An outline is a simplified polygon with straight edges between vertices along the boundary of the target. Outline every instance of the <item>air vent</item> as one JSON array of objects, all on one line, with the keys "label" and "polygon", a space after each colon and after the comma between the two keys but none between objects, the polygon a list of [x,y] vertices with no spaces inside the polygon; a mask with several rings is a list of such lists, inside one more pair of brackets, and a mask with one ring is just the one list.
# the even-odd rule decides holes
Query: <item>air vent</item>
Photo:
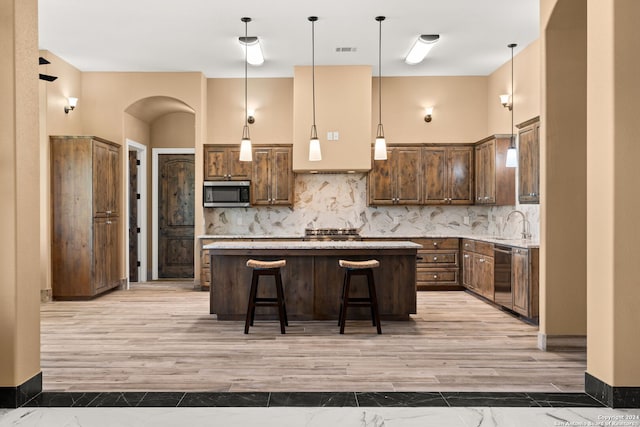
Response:
[{"label": "air vent", "polygon": [[354,47],[336,47],[336,52],[341,53],[356,52],[358,48]]}]

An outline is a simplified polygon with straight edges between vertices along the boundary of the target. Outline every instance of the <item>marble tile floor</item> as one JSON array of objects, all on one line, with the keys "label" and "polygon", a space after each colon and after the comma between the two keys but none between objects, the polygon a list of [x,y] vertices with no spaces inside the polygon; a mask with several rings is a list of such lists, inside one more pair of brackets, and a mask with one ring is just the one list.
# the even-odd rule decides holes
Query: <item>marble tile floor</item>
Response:
[{"label": "marble tile floor", "polygon": [[0,427],[16,426],[25,427],[86,427],[119,426],[133,427],[204,426],[212,427],[223,426],[227,427],[242,426],[313,427],[327,426],[346,427],[423,427],[427,426],[448,427],[515,427],[580,426],[631,426],[636,427],[640,425],[640,410],[626,410],[605,408],[541,407],[534,408],[488,407],[479,406],[462,408],[440,407],[353,407],[349,408],[313,407],[263,407],[241,408],[236,407],[200,408],[191,407],[163,408],[38,408],[25,407],[8,411],[0,410]]}]

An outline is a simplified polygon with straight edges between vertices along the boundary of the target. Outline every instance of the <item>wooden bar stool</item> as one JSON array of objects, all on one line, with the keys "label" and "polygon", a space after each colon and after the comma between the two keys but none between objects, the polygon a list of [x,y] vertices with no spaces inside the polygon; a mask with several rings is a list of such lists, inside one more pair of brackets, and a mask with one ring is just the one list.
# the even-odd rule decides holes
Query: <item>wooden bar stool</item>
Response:
[{"label": "wooden bar stool", "polygon": [[[381,328],[373,272],[373,268],[379,267],[379,260],[355,261],[339,260],[339,265],[346,269],[343,281],[343,287],[340,308],[339,318],[340,334],[344,334],[344,330],[346,321],[347,308],[350,306],[359,306],[370,307],[371,312],[372,324],[377,327],[377,333],[381,335]],[[369,296],[368,298],[362,297],[355,298],[349,296],[351,277],[356,275],[366,276]]]},{"label": "wooden bar stool", "polygon": [[[285,325],[288,326],[288,322],[282,282],[280,268],[286,266],[286,260],[264,261],[249,259],[246,264],[246,266],[253,269],[252,279],[245,324],[244,333],[248,334],[249,330],[249,326],[253,326],[255,315],[255,308],[258,306],[265,306],[278,307],[278,312],[281,334],[285,334]],[[273,276],[275,281],[277,297],[273,298],[257,297],[259,278],[262,276]]]}]

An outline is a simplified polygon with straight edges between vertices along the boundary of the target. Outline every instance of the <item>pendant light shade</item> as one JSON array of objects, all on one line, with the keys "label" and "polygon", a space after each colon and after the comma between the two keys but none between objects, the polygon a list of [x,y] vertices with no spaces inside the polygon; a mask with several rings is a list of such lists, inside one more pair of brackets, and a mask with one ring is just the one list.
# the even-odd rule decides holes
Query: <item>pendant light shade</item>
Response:
[{"label": "pendant light shade", "polygon": [[374,19],[379,23],[379,46],[378,76],[378,83],[379,113],[379,118],[376,135],[374,150],[374,160],[387,160],[386,139],[385,141],[384,131],[381,119],[382,113],[382,104],[381,100],[382,96],[381,85],[381,41],[382,37],[381,34],[382,22],[386,18],[383,16],[378,16]]},{"label": "pendant light shade", "polygon": [[309,161],[322,161],[322,156],[321,151],[320,142],[317,136],[315,113],[315,22],[319,19],[315,16],[311,16],[307,18],[312,23],[312,104],[313,110],[312,123],[309,147]]},{"label": "pendant light shade", "polygon": [[505,167],[518,167],[518,159],[515,139],[514,132],[514,114],[513,107],[514,103],[513,76],[514,75],[513,68],[513,50],[518,44],[512,43],[507,46],[511,49],[511,89],[510,106],[509,110],[511,111],[511,132],[510,145],[507,151]]},{"label": "pendant light shade", "polygon": [[[248,121],[247,96],[247,54],[247,48],[243,51],[245,56],[244,61],[244,111],[245,113],[240,152],[239,160],[248,162],[252,161],[252,148],[249,130]],[[247,38],[247,25],[252,19],[248,17],[244,17],[240,19],[245,25],[245,41]]]}]

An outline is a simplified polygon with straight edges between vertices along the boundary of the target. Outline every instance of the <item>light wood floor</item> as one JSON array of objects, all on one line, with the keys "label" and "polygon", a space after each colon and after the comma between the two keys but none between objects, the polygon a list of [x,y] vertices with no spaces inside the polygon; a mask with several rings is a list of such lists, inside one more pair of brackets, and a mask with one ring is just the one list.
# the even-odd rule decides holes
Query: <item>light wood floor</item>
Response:
[{"label": "light wood floor", "polygon": [[276,322],[257,321],[248,336],[243,334],[243,322],[218,321],[208,313],[208,293],[191,290],[191,283],[158,282],[138,285],[127,291],[119,290],[90,301],[58,301],[41,304],[42,371],[45,391],[408,391],[584,391],[585,351],[544,352],[537,350],[537,327],[526,324],[464,292],[419,292],[418,313],[408,322],[382,322],[383,334],[378,336],[368,322],[349,321],[342,337],[334,322],[290,322],[286,335],[281,335]]}]

